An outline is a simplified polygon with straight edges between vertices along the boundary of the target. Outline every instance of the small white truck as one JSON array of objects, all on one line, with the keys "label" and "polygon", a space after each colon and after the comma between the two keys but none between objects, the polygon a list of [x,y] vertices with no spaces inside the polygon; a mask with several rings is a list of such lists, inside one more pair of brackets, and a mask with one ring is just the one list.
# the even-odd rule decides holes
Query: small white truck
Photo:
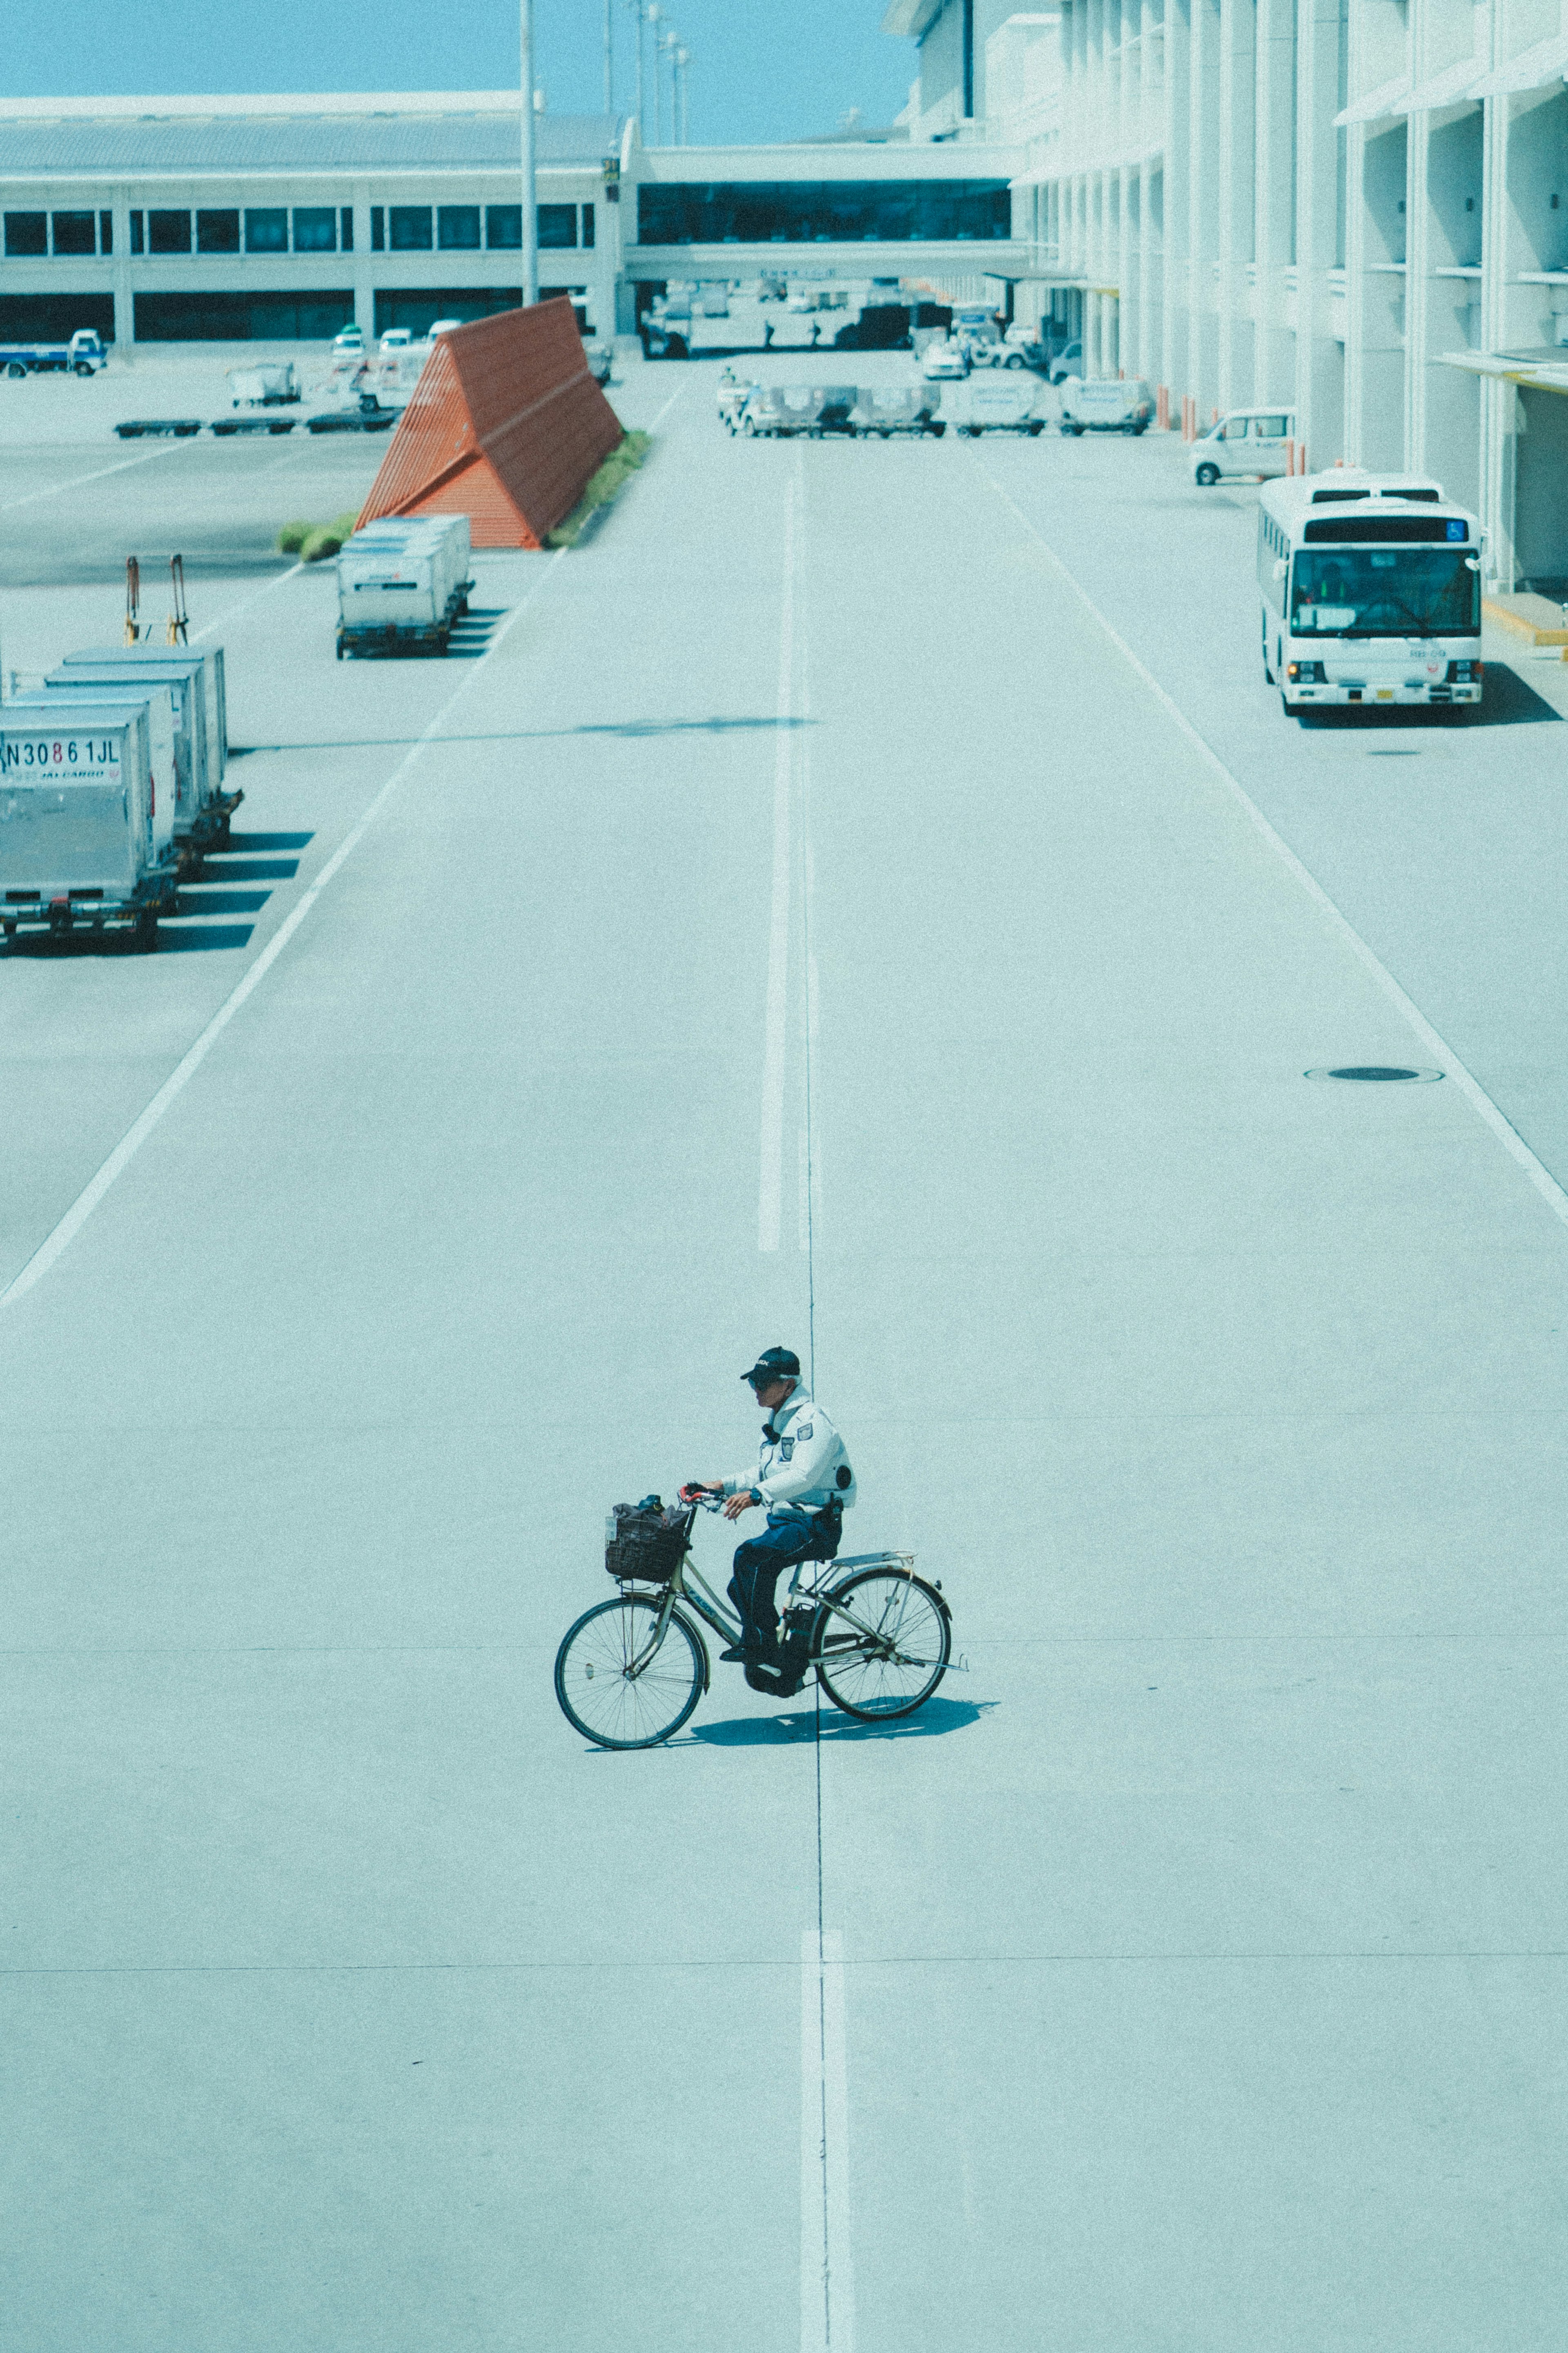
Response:
[{"label": "small white truck", "polygon": [[90,376],[107,364],[107,354],[96,330],[79,330],[66,342],[0,343],[0,372],[12,378],[22,378],[32,373],[71,373],[79,376]]},{"label": "small white truck", "polygon": [[422,518],[384,518],[353,533],[338,554],[339,617],[336,657],[369,652],[395,653],[419,649],[447,653],[455,620],[466,610],[471,587],[469,518],[459,515]]}]

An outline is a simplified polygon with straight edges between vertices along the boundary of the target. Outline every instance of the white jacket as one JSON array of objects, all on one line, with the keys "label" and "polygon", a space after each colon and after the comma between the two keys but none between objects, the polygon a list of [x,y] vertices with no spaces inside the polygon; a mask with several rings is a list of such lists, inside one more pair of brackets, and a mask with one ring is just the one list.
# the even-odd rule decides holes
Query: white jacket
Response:
[{"label": "white jacket", "polygon": [[798,1383],[787,1399],[773,1411],[765,1426],[758,1463],[724,1482],[725,1494],[755,1489],[770,1511],[815,1513],[835,1499],[847,1509],[856,1503],[858,1488],[840,1437],[826,1411],[814,1400],[804,1385]]}]

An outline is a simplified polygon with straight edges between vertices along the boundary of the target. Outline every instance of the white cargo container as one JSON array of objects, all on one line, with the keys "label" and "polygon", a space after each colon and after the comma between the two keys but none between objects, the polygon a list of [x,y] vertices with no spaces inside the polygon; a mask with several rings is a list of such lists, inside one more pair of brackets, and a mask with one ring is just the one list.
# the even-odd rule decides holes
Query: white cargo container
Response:
[{"label": "white cargo container", "polygon": [[68,683],[74,673],[138,684],[150,680],[179,684],[176,695],[176,758],[183,774],[174,830],[198,852],[226,841],[232,816],[244,796],[226,792],[226,714],[223,648],[193,649],[138,645],[83,649],[67,655],[60,669],[45,681],[48,687]]},{"label": "white cargo container", "polygon": [[1064,435],[1079,436],[1087,430],[1120,432],[1133,437],[1145,431],[1152,418],[1155,407],[1146,381],[1133,378],[1068,379],[1061,385],[1060,430]]},{"label": "white cargo container", "polygon": [[[92,718],[72,721],[75,725],[96,724],[96,714],[106,707],[144,706],[147,713],[151,807],[154,862],[161,862],[176,853],[174,827],[177,806],[177,774],[175,752],[174,689],[168,681],[137,681],[131,685],[89,678],[60,688],[34,688],[15,692],[5,708],[19,714],[29,710],[54,714],[63,711],[93,714]],[[51,716],[38,723],[51,728],[60,722]]]},{"label": "white cargo container", "polygon": [[469,576],[470,536],[468,517],[386,518],[353,533],[337,557],[340,611],[336,649],[339,659],[347,652],[395,651],[419,645],[447,652],[454,620],[466,609],[472,581]]},{"label": "white cargo container", "polygon": [[65,702],[56,725],[45,726],[43,710],[0,705],[0,927],[8,942],[23,933],[129,932],[143,947],[155,945],[159,916],[174,909],[179,868],[172,851],[160,860],[154,854],[148,704],[144,702],[78,708]]},{"label": "white cargo container", "polygon": [[987,431],[1008,431],[1037,436],[1043,431],[1045,419],[1038,414],[1038,385],[1033,378],[1018,374],[972,378],[964,387],[943,395],[942,414],[952,418],[959,434],[976,438]]},{"label": "white cargo container", "polygon": [[298,404],[301,397],[300,379],[293,361],[279,363],[260,363],[227,371],[232,406],[266,406]]}]

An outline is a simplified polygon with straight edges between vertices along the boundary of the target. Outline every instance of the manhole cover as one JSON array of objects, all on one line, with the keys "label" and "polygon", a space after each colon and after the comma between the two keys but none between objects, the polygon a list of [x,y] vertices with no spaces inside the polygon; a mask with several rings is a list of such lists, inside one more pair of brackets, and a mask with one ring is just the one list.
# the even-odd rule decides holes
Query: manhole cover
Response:
[{"label": "manhole cover", "polygon": [[1308,1079],[1387,1083],[1408,1082],[1434,1082],[1441,1080],[1445,1073],[1438,1070],[1387,1065],[1353,1065],[1330,1068],[1322,1067],[1310,1069],[1303,1073]]}]

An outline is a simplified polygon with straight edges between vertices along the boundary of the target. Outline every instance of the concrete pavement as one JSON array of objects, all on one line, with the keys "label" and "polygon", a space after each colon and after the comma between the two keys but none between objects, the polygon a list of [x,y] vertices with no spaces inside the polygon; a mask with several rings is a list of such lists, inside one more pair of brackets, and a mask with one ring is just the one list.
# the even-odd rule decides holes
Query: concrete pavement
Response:
[{"label": "concrete pavement", "polygon": [[[6,1276],[25,1263],[386,786],[376,817],[68,1250],[0,1319],[7,1458],[8,2009],[17,2348],[678,2348],[1421,2349],[1545,2345],[1560,2302],[1561,1757],[1563,1228],[1455,1086],[1311,1083],[1309,1066],[1423,1059],[1392,1000],[1041,550],[1082,473],[1145,447],[754,446],[721,438],[699,368],[647,371],[637,396],[679,395],[654,460],[586,551],[488,568],[492,650],[467,664],[334,665],[327,580],[281,580],[226,633],[237,764],[268,896],[209,954],[5,960]],[[775,1338],[802,1347],[852,1445],[863,1498],[846,1548],[907,1543],[946,1587],[964,1661],[922,1718],[880,1734],[754,1699],[726,1669],[679,1742],[643,1757],[584,1754],[549,1689],[559,1633],[605,1587],[596,1548],[607,1503],[741,1463],[754,1423],[738,1370]],[[4,606],[0,631],[80,636],[82,588]]]}]

